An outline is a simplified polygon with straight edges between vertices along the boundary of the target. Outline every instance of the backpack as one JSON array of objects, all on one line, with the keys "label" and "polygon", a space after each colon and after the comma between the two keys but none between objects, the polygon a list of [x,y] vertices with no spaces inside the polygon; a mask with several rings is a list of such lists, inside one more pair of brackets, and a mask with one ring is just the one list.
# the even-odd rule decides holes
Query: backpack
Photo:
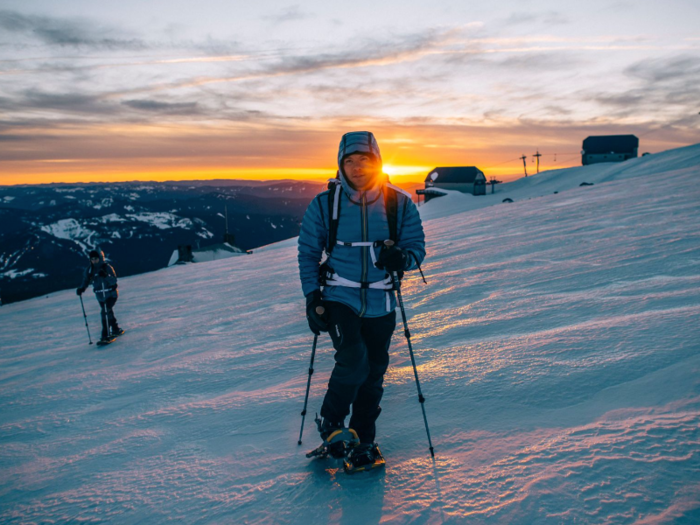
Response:
[{"label": "backpack", "polygon": [[[337,233],[340,214],[340,193],[342,190],[341,182],[337,179],[330,179],[328,186],[328,211],[329,215],[328,222],[328,237],[326,249],[326,260],[320,265],[319,274],[323,285],[334,276],[334,270],[327,264],[331,253],[337,242]],[[398,240],[397,230],[398,216],[398,190],[389,185],[385,185],[383,193],[385,208],[387,216],[389,231],[389,239],[396,243]],[[419,263],[417,265],[424,283],[428,284]],[[399,270],[398,274],[399,280],[403,279],[404,272]]]},{"label": "backpack", "polygon": [[[328,222],[328,238],[326,252],[329,257],[337,241],[337,235],[340,213],[340,192],[342,192],[342,187],[339,179],[332,179],[328,185],[328,211],[329,215]],[[383,195],[389,230],[389,239],[397,243],[398,202],[397,190],[387,185],[384,188]]]}]

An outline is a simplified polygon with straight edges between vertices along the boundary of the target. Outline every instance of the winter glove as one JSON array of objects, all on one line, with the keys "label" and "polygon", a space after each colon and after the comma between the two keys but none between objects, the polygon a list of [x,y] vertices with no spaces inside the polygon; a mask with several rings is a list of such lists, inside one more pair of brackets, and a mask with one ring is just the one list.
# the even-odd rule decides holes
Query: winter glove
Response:
[{"label": "winter glove", "polygon": [[[320,335],[320,332],[328,332],[328,320],[323,303],[320,290],[315,290],[306,296],[306,310],[308,323],[311,331],[316,335]],[[322,313],[316,310],[320,307],[324,309]]]},{"label": "winter glove", "polygon": [[384,269],[389,272],[394,272],[403,271],[408,265],[408,253],[395,245],[390,246],[383,246],[377,259],[376,267],[380,269]]},{"label": "winter glove", "polygon": [[76,289],[76,294],[80,297],[85,290],[85,288],[81,287],[80,287]]},{"label": "winter glove", "polygon": [[105,278],[107,277],[107,273],[105,269],[103,267],[98,273],[99,276]]}]

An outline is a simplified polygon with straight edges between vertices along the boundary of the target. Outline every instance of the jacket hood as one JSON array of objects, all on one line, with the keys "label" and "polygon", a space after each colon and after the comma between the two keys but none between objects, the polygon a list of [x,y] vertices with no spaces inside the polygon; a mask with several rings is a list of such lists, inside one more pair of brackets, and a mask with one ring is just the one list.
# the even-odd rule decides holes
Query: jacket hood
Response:
[{"label": "jacket hood", "polygon": [[[380,150],[373,133],[366,131],[355,131],[344,134],[340,142],[338,153],[338,176],[346,193],[353,199],[358,199],[361,192],[353,188],[349,183],[342,168],[342,162],[345,157],[354,153],[366,153],[375,157],[381,168],[382,160]],[[381,172],[372,186],[365,191],[369,194],[381,189],[389,179]]]},{"label": "jacket hood", "polygon": [[89,254],[90,257],[92,257],[96,254],[99,258],[100,260],[98,264],[101,264],[105,262],[105,258],[104,253],[101,249],[94,249],[96,250],[92,250]]},{"label": "jacket hood", "polygon": [[344,134],[340,142],[338,153],[338,168],[342,173],[342,161],[345,156],[355,153],[368,153],[374,156],[381,166],[382,160],[378,144],[372,132],[364,131],[355,131]]}]

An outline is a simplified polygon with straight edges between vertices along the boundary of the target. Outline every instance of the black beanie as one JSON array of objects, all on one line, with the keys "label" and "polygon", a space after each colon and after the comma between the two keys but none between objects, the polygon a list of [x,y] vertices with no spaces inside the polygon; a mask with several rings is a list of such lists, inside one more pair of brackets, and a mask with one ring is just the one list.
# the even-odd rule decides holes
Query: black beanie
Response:
[{"label": "black beanie", "polygon": [[95,250],[93,250],[89,252],[89,258],[98,258],[100,257],[99,253]]}]

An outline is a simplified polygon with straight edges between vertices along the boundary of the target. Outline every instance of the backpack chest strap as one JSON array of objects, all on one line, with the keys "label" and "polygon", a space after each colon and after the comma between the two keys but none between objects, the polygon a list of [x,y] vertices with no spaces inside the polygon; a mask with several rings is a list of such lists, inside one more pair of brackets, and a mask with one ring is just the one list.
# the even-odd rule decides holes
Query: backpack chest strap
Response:
[{"label": "backpack chest strap", "polygon": [[357,242],[346,242],[337,240],[335,245],[339,245],[349,247],[366,247],[370,248],[369,252],[374,266],[376,269],[377,260],[377,256],[376,252],[373,248],[379,247],[383,245],[383,241],[375,241],[371,242],[367,241]]}]

